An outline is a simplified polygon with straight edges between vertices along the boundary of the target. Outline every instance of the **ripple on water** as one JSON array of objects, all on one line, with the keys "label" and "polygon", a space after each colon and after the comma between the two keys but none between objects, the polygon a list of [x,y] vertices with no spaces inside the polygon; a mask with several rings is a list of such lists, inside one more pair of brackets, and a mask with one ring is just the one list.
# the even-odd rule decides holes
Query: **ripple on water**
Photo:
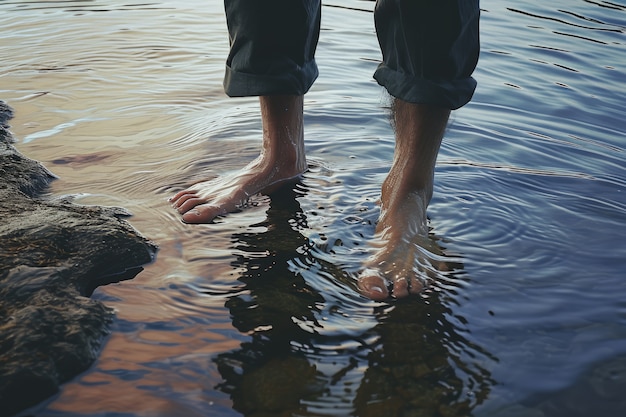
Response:
[{"label": "ripple on water", "polygon": [[17,112],[12,126],[22,152],[47,164],[61,178],[53,184],[52,194],[73,194],[79,203],[126,206],[134,215],[129,221],[161,247],[156,261],[133,280],[99,289],[93,295],[118,311],[113,331],[95,367],[72,383],[37,415],[251,415],[266,410],[302,415],[399,415],[403,411],[428,415],[494,415],[501,410],[535,415],[556,409],[583,410],[581,400],[597,406],[622,392],[608,381],[623,367],[625,310],[623,301],[626,215],[623,107],[624,7],[613,2],[560,1],[547,3],[482,1],[482,59],[475,74],[479,85],[472,103],[454,114],[438,159],[435,195],[429,211],[431,235],[422,266],[437,279],[423,296],[390,304],[368,301],[356,292],[353,278],[365,258],[379,213],[377,197],[395,149],[388,117],[389,102],[371,76],[380,58],[373,26],[372,1],[338,0],[325,5],[318,56],[320,76],[304,103],[310,168],[292,192],[254,200],[246,210],[197,228],[182,224],[165,199],[193,182],[233,171],[257,156],[261,134],[257,99],[227,99],[220,86],[228,43],[221,3],[203,0],[161,0],[151,3],[85,1],[2,2],[0,91]]}]

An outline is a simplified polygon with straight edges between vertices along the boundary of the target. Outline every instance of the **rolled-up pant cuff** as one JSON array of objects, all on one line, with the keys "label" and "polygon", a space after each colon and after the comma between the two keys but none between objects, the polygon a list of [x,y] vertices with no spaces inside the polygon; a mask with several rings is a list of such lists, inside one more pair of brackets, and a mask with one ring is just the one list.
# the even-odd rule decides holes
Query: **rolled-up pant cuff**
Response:
[{"label": "rolled-up pant cuff", "polygon": [[224,89],[227,95],[231,97],[259,96],[272,95],[304,95],[311,87],[318,76],[318,69],[314,60],[309,62],[304,66],[285,73],[277,74],[254,74],[235,71],[229,66],[226,67],[224,82]]},{"label": "rolled-up pant cuff", "polygon": [[226,62],[226,71],[224,81],[225,92],[230,96],[293,95],[304,95],[319,75],[314,56],[320,32],[321,0],[224,0],[230,44],[230,52]]},{"label": "rolled-up pant cuff", "polygon": [[411,103],[432,105],[447,108],[454,110],[463,106],[470,101],[476,88],[477,82],[471,77],[446,81],[432,81],[427,79],[415,77],[399,72],[381,64],[374,73],[375,80],[386,89],[389,94],[395,97]]},{"label": "rolled-up pant cuff", "polygon": [[[394,97],[413,103],[435,105],[455,110],[470,101],[477,84],[471,76],[476,66],[479,53],[479,0],[377,0],[374,14],[377,35],[384,59],[373,76]],[[226,64],[224,87],[228,96],[304,95],[319,75],[314,56],[320,30],[321,0],[224,0],[231,48]]]},{"label": "rolled-up pant cuff", "polygon": [[373,76],[392,96],[411,103],[435,105],[455,110],[470,101],[476,87],[476,82],[471,76],[477,64],[479,53],[479,0],[377,0],[374,15],[377,34],[383,57],[382,62]]}]

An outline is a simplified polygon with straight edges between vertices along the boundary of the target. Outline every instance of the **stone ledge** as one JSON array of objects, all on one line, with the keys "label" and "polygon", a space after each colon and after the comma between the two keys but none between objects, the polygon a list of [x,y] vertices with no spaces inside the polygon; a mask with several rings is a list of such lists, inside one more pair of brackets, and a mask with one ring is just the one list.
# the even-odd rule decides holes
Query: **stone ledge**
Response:
[{"label": "stone ledge", "polygon": [[55,199],[42,195],[55,176],[38,162],[25,157],[16,150],[7,123],[13,113],[5,103],[0,103],[0,417],[10,416],[38,403],[56,393],[60,385],[87,369],[96,359],[113,318],[113,311],[102,303],[89,297],[97,286],[132,278],[142,270],[141,266],[153,262],[158,246],[138,233],[124,218],[130,215],[124,209],[79,205],[64,199]]}]

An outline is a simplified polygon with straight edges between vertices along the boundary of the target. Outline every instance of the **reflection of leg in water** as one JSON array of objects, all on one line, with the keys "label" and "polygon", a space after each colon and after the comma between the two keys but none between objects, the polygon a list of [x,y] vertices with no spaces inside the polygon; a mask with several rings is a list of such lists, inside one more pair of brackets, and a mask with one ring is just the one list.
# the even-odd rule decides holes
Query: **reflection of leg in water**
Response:
[{"label": "reflection of leg in water", "polygon": [[292,272],[289,264],[300,257],[300,263],[305,263],[309,245],[308,239],[299,232],[307,225],[293,190],[283,189],[272,195],[266,220],[255,226],[263,232],[246,232],[233,234],[233,249],[239,254],[232,266],[241,273],[238,279],[246,284],[246,293],[230,298],[225,304],[231,314],[233,325],[242,333],[251,336],[236,350],[220,354],[215,359],[223,381],[217,388],[231,396],[234,408],[245,416],[257,416],[306,415],[305,399],[319,397],[322,391],[318,372],[314,361],[309,361],[304,352],[313,351],[312,334],[302,329],[293,319],[314,323],[316,319],[317,307],[323,303],[323,297],[305,282],[302,277]]},{"label": "reflection of leg in water", "polygon": [[453,315],[442,293],[432,293],[430,304],[410,302],[400,302],[391,310],[387,309],[378,316],[379,323],[371,332],[379,336],[368,357],[368,365],[354,400],[355,414],[361,417],[379,416],[392,417],[416,416],[448,417],[466,417],[472,415],[472,410],[487,398],[494,382],[485,366],[496,359],[489,353],[465,338],[462,329],[449,320]]},{"label": "reflection of leg in water", "polygon": [[266,96],[260,98],[263,127],[263,147],[259,157],[243,169],[232,176],[199,183],[175,195],[171,200],[172,204],[183,216],[183,220],[188,223],[208,223],[218,216],[234,211],[246,202],[251,195],[270,192],[285,182],[302,174],[306,168],[306,160],[304,150],[303,125],[303,96]]},{"label": "reflection of leg in water", "polygon": [[[316,252],[302,232],[308,226],[295,191],[284,188],[272,195],[266,219],[252,229],[232,235],[233,251],[238,255],[232,266],[239,274],[238,280],[245,283],[245,290],[229,298],[225,304],[231,314],[233,326],[243,334],[244,340],[237,349],[219,354],[214,360],[222,377],[217,389],[229,395],[233,402],[233,408],[246,417],[311,415],[377,417],[404,417],[413,415],[466,417],[488,394],[493,382],[486,368],[495,358],[466,338],[465,319],[449,308],[457,303],[449,299],[447,289],[461,279],[462,265],[459,258],[453,258],[455,269],[446,288],[429,293],[428,303],[402,299],[391,308],[385,306],[373,317],[362,311],[363,305],[356,296],[351,307],[348,300],[317,289],[325,285],[313,285],[292,269],[293,265],[314,265],[324,275],[335,276],[334,266],[315,258]],[[347,330],[342,325],[357,318],[360,313],[372,324]],[[432,248],[433,252],[443,252],[442,248]]]}]

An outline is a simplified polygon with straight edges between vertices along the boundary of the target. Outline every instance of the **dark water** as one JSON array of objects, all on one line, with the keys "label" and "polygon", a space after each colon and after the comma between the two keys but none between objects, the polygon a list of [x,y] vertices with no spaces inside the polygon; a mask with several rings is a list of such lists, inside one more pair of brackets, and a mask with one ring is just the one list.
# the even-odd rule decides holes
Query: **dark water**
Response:
[{"label": "dark water", "polygon": [[379,213],[376,200],[393,153],[393,138],[385,110],[386,98],[371,76],[380,57],[374,33],[371,1],[336,0],[324,2],[318,60],[321,76],[305,100],[306,137],[311,169],[293,190],[253,200],[250,208],[213,224],[194,227],[181,224],[165,199],[193,181],[236,169],[256,157],[261,133],[256,99],[227,99],[220,88],[227,46],[221,2],[215,0],[97,1],[2,1],[0,32],[0,97],[17,110],[12,125],[21,152],[43,162],[60,177],[50,192],[74,195],[80,203],[124,206],[133,212],[132,224],[161,246],[157,261],[133,280],[101,288],[93,296],[117,309],[117,320],[98,361],[89,371],[66,384],[58,396],[30,411],[35,416],[622,416],[626,411],[626,179],[626,44],[626,4],[622,1],[482,1],[482,56],[475,77],[480,83],[473,102],[455,113],[438,160],[435,195],[429,211],[432,232],[427,255],[449,266],[425,296],[392,304],[369,302],[354,291],[353,274],[367,255],[365,248]]}]

